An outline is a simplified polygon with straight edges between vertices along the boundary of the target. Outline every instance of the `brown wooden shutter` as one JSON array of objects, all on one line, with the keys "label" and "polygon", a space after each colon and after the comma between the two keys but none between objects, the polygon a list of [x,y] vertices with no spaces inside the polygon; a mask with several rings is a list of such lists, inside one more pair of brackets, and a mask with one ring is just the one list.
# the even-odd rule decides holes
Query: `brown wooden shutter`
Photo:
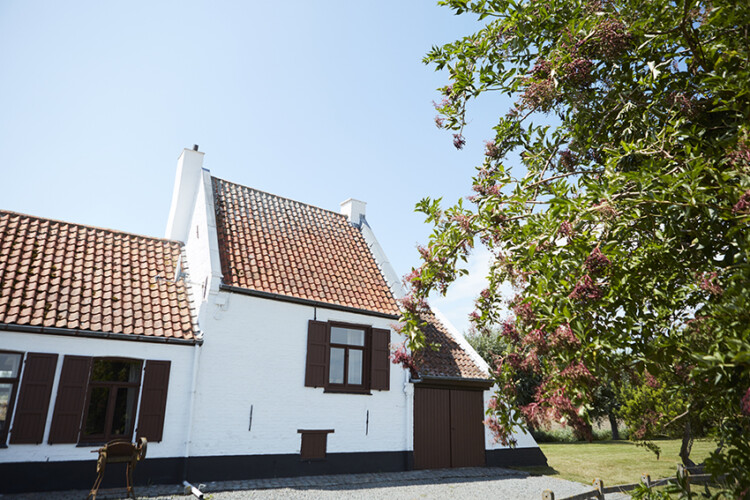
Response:
[{"label": "brown wooden shutter", "polygon": [[390,360],[390,330],[378,329],[374,328],[372,332],[372,341],[371,386],[371,390],[389,390]]},{"label": "brown wooden shutter", "polygon": [[77,443],[86,396],[86,391],[91,368],[92,357],[88,357],[65,355],[63,362],[48,441],[48,444]]},{"label": "brown wooden shutter", "polygon": [[305,386],[312,387],[321,387],[325,385],[327,379],[328,365],[328,323],[310,320],[308,328],[307,357],[305,375]]},{"label": "brown wooden shutter", "polygon": [[138,423],[137,438],[144,437],[151,442],[158,442],[162,440],[167,398],[170,369],[170,361],[160,361],[146,360],[145,372],[142,390],[141,405]]},{"label": "brown wooden shutter", "polygon": [[10,444],[40,444],[43,440],[51,392],[54,379],[58,355],[42,353],[28,353],[23,371],[17,407],[10,439]]}]

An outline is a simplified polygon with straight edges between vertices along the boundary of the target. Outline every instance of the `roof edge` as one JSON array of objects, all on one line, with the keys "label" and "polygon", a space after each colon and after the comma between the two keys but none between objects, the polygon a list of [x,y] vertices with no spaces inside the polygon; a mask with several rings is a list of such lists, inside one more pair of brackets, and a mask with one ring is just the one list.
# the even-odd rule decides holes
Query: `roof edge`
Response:
[{"label": "roof edge", "polygon": [[12,331],[16,331],[20,333],[38,333],[67,336],[130,341],[182,345],[203,345],[203,338],[183,339],[167,337],[159,337],[134,334],[127,334],[88,330],[73,329],[54,327],[46,327],[8,323],[0,323],[0,330]]},{"label": "roof edge", "polygon": [[220,286],[220,290],[268,299],[299,304],[328,309],[337,310],[397,320],[401,315],[396,315],[336,304],[297,297],[267,292],[246,288],[229,285],[222,283]]},{"label": "roof edge", "polygon": [[106,232],[114,234],[119,234],[125,236],[142,238],[151,240],[177,244],[183,247],[184,243],[178,240],[171,239],[160,237],[151,236],[135,233],[114,229],[102,227],[79,223],[39,216],[3,209],[0,209],[0,214],[5,213],[16,216],[19,216],[44,221],[89,229]]},{"label": "roof edge", "polygon": [[423,375],[418,379],[410,381],[416,385],[432,386],[437,385],[459,385],[469,387],[474,387],[481,388],[485,390],[489,390],[494,385],[494,381],[489,378],[485,379],[448,376],[435,376]]},{"label": "roof edge", "polygon": [[288,201],[326,212],[333,214],[339,217],[346,218],[346,216],[336,211],[320,207],[319,206],[304,202],[287,197],[265,191],[247,186],[218,177],[211,175],[212,180],[217,180],[225,183],[234,185],[244,189],[257,192],[269,196]]}]

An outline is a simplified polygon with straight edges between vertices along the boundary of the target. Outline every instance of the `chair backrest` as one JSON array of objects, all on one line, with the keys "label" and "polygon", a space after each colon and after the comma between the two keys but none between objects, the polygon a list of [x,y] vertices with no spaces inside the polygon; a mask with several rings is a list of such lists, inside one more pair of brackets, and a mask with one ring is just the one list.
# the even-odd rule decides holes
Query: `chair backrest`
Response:
[{"label": "chair backrest", "polygon": [[137,460],[139,452],[138,448],[132,443],[128,441],[116,440],[108,443],[101,449],[106,455],[106,461],[109,463],[117,463],[128,462]]}]

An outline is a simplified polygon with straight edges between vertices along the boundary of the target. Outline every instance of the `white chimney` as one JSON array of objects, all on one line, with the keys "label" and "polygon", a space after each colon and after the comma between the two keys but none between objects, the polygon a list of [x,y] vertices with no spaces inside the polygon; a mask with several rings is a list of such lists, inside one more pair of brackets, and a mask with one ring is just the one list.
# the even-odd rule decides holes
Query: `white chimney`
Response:
[{"label": "white chimney", "polygon": [[340,204],[341,210],[341,214],[345,215],[350,223],[358,227],[361,225],[361,221],[365,215],[366,202],[365,202],[351,198]]},{"label": "white chimney", "polygon": [[186,242],[192,219],[196,199],[201,182],[204,153],[199,151],[196,144],[193,149],[184,149],[179,158],[168,222],[166,230],[166,238]]}]

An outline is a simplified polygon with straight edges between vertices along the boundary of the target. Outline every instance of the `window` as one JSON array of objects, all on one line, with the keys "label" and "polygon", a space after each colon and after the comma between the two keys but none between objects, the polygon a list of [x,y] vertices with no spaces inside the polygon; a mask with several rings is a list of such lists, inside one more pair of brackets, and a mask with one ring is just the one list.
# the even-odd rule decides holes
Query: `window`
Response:
[{"label": "window", "polygon": [[[48,442],[52,444],[73,443],[89,444],[105,442],[114,439],[131,440],[134,429],[137,425],[137,437],[146,437],[150,443],[162,440],[166,410],[171,361],[146,360],[141,381],[141,368],[144,364],[142,360],[89,357],[66,355],[63,361]],[[139,419],[134,426],[136,413]]]},{"label": "window", "polygon": [[92,442],[105,442],[117,438],[130,439],[133,431],[136,407],[138,399],[142,363],[138,361],[117,359],[109,359],[95,358],[93,362],[87,396],[86,411],[81,432],[81,441]]},{"label": "window", "polygon": [[308,327],[308,339],[307,362],[305,374],[305,385],[309,387],[324,387],[327,392],[335,392],[368,393],[372,390],[388,390],[390,367],[389,352],[390,331],[363,325],[356,325],[341,323],[310,321]]},{"label": "window", "polygon": [[365,382],[364,364],[365,358],[365,330],[360,328],[353,328],[338,326],[331,326],[330,333],[329,376],[328,380],[329,386],[338,386],[342,388],[354,388],[365,389]]},{"label": "window", "polygon": [[5,446],[9,427],[13,412],[13,405],[17,391],[20,368],[23,355],[21,353],[5,352],[0,352],[0,446]]}]

